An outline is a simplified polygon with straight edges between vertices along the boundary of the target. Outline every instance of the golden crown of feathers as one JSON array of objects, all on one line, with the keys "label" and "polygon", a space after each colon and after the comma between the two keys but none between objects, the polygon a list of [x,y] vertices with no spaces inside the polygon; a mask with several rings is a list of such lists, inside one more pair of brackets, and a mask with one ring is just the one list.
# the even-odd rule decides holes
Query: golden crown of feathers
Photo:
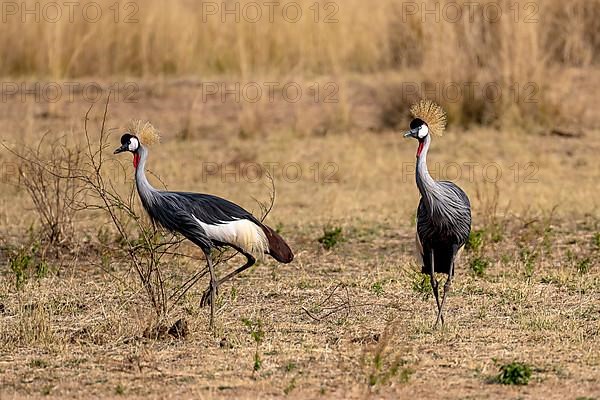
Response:
[{"label": "golden crown of feathers", "polygon": [[430,100],[421,100],[411,106],[410,111],[414,118],[418,118],[425,122],[429,128],[430,132],[441,137],[446,127],[447,115],[441,106]]},{"label": "golden crown of feathers", "polygon": [[137,120],[133,120],[129,122],[127,129],[131,134],[136,136],[144,145],[150,146],[159,142],[160,140],[160,134],[158,130],[148,121]]}]

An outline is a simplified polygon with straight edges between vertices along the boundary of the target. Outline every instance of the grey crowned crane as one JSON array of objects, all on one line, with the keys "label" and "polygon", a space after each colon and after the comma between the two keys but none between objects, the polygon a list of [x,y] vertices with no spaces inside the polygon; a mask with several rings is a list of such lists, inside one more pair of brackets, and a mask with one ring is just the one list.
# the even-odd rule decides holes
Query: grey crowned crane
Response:
[{"label": "grey crowned crane", "polygon": [[[258,257],[267,254],[282,263],[290,263],[294,257],[292,251],[286,242],[272,229],[264,224],[243,208],[225,199],[207,194],[156,190],[146,178],[145,167],[148,156],[148,150],[144,143],[150,144],[158,140],[158,133],[148,124],[141,129],[136,128],[130,130],[138,132],[138,136],[129,131],[121,137],[121,146],[114,153],[129,152],[133,154],[136,187],[143,206],[153,222],[172,232],[179,233],[199,247],[205,255],[210,276],[210,283],[201,300],[202,307],[210,303],[211,310],[210,325],[214,324],[215,300],[220,285],[252,266]],[[211,249],[226,246],[235,249],[246,257],[246,263],[221,279],[217,280],[211,256]]]},{"label": "grey crowned crane", "polygon": [[[418,139],[418,147],[416,155],[416,183],[421,196],[417,211],[417,232],[416,237],[417,247],[422,263],[422,273],[429,275],[438,310],[434,329],[440,321],[444,325],[443,308],[446,300],[446,296],[450,289],[455,270],[455,263],[457,255],[468,239],[471,228],[471,208],[469,199],[463,190],[453,183],[448,181],[435,181],[429,173],[427,166],[427,155],[431,142],[431,134],[441,135],[446,126],[446,114],[440,106],[428,100],[422,100],[411,107],[411,112],[414,118],[410,124],[410,130],[403,136]],[[438,291],[438,282],[434,273],[448,274],[444,287],[443,297],[440,303]]]}]

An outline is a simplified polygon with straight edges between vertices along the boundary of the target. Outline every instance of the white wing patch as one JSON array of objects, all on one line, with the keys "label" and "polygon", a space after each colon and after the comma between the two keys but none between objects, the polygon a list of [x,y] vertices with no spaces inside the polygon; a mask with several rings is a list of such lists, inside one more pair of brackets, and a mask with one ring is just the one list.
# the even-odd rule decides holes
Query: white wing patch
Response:
[{"label": "white wing patch", "polygon": [[221,222],[215,225],[205,223],[201,221],[193,215],[192,216],[194,219],[204,230],[209,238],[218,241],[235,245],[259,258],[261,257],[269,250],[267,237],[262,229],[257,225],[251,221],[246,219],[239,219],[231,221]]}]

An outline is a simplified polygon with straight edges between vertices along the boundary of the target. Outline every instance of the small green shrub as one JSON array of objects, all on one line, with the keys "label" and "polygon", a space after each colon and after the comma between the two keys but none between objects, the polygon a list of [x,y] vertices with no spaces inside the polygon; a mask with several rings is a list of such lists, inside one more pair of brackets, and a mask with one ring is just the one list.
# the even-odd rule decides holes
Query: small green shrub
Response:
[{"label": "small green shrub", "polygon": [[498,224],[494,224],[492,227],[490,234],[491,241],[495,243],[501,242],[504,238],[504,228],[502,225]]},{"label": "small green shrub", "polygon": [[384,282],[382,281],[378,281],[374,283],[373,283],[371,287],[371,291],[378,296],[380,296],[384,293],[384,289],[383,286]]},{"label": "small green shrub", "polygon": [[34,359],[28,363],[31,368],[47,368],[49,364],[48,363],[48,362],[42,359]]},{"label": "small green shrub", "polygon": [[472,252],[476,252],[482,249],[484,242],[485,230],[473,230],[469,235],[469,237],[465,246],[465,249]]},{"label": "small green shrub", "polygon": [[576,266],[578,273],[582,275],[587,273],[589,270],[591,266],[591,262],[590,258],[585,258],[583,259],[578,261]]},{"label": "small green shrub", "polygon": [[28,272],[31,261],[31,256],[20,252],[20,253],[11,256],[9,260],[11,269],[14,274],[15,278],[15,286],[17,290],[20,290],[26,281],[28,277]]},{"label": "small green shrub", "polygon": [[120,395],[124,395],[125,393],[125,389],[123,385],[119,384],[118,384],[115,389],[115,394]]},{"label": "small green shrub", "polygon": [[592,241],[596,251],[600,251],[600,232],[596,232],[594,235],[593,239]]},{"label": "small green shrub", "polygon": [[526,278],[532,278],[534,271],[535,263],[538,257],[538,253],[536,250],[522,247],[520,251],[520,259],[524,266],[525,274]]},{"label": "small green shrub", "polygon": [[334,227],[332,228],[324,228],[322,237],[318,238],[318,242],[323,245],[324,249],[329,250],[336,246],[339,243],[343,241],[342,228],[340,227]]},{"label": "small green shrub", "polygon": [[296,369],[297,367],[297,366],[294,362],[290,362],[285,365],[285,370],[286,372],[290,372]]},{"label": "small green shrub", "polygon": [[470,268],[471,270],[476,276],[481,277],[485,275],[485,272],[489,266],[489,260],[484,257],[477,257],[473,259],[472,259],[470,263]]},{"label": "small green shrub", "polygon": [[294,377],[284,389],[284,393],[286,396],[292,392],[296,387],[296,377]]},{"label": "small green shrub", "polygon": [[258,351],[256,353],[255,351],[254,358],[253,371],[255,372],[259,370],[262,366],[262,360]]},{"label": "small green shrub", "polygon": [[368,377],[368,383],[369,387],[381,386],[390,384],[392,380],[396,379],[401,383],[407,383],[414,372],[412,369],[404,366],[407,362],[401,358],[389,359],[391,354],[384,353],[384,349],[380,348],[375,354],[372,361],[372,370]]},{"label": "small green shrub", "polygon": [[518,362],[513,362],[501,366],[499,375],[497,377],[497,382],[501,384],[508,385],[526,385],[528,384],[532,374],[532,370],[530,366],[524,363]]},{"label": "small green shrub", "polygon": [[255,353],[253,359],[253,372],[256,372],[261,369],[262,365],[262,360],[260,356],[259,349],[261,343],[262,343],[265,333],[262,327],[262,322],[259,318],[255,321],[249,320],[251,319],[242,318],[242,321],[249,330],[250,334],[256,345]]},{"label": "small green shrub", "polygon": [[9,264],[15,278],[15,286],[17,290],[21,289],[28,279],[34,277],[39,280],[47,276],[49,270],[49,266],[42,258],[39,253],[39,246],[35,243],[28,247],[23,247],[13,250],[9,257]]},{"label": "small green shrub", "polygon": [[417,293],[423,295],[423,298],[427,298],[432,291],[430,279],[428,276],[417,272],[414,276],[412,282],[412,290]]}]

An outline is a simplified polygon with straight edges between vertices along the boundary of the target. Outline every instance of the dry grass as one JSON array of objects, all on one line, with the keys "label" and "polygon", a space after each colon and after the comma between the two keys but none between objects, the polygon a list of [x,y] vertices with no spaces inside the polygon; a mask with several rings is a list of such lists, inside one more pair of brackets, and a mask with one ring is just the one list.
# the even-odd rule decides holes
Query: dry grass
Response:
[{"label": "dry grass", "polygon": [[[346,226],[348,241],[328,253],[320,250],[315,238],[321,232],[316,228],[290,229],[287,235],[299,251],[295,264],[280,268],[271,263],[261,264],[222,291],[216,338],[207,329],[206,311],[198,308],[198,297],[190,295],[180,311],[192,327],[191,334],[182,341],[170,337],[160,340],[144,339],[144,331],[151,323],[152,310],[140,301],[140,293],[126,268],[115,266],[112,272],[81,268],[65,269],[61,276],[32,282],[19,293],[3,278],[2,354],[3,396],[39,396],[47,393],[61,397],[110,397],[121,392],[127,396],[249,398],[269,396],[362,398],[371,395],[394,397],[417,393],[420,398],[477,397],[486,392],[498,397],[557,398],[567,395],[592,396],[599,390],[597,345],[600,332],[596,309],[599,279],[596,265],[588,274],[580,275],[556,252],[546,256],[536,266],[535,279],[526,280],[509,236],[486,253],[495,259],[485,278],[472,277],[462,264],[450,302],[447,328],[433,333],[430,328],[434,317],[432,298],[414,289],[415,266],[407,251],[412,245],[412,229],[366,222]],[[535,367],[532,384],[525,388],[514,388],[488,383],[498,372],[498,364],[520,359]],[[264,335],[258,347],[243,319],[261,322]],[[322,307],[338,307],[340,311],[316,322],[302,308],[317,312]],[[556,244],[574,239],[586,246],[581,230],[574,238],[562,233]],[[341,283],[348,292],[327,301],[328,294]],[[192,273],[191,267],[168,271],[175,274]],[[260,355],[260,368],[255,368],[255,351]],[[373,290],[377,282],[382,290]]]},{"label": "dry grass", "polygon": [[[18,150],[39,143],[41,137],[60,138],[73,148],[83,142],[83,117],[90,106],[80,90],[51,103],[27,93],[9,94],[11,81],[24,81],[27,89],[36,81],[97,81],[106,89],[116,82],[133,84],[133,94],[126,89],[113,99],[107,122],[114,144],[130,119],[150,120],[162,133],[163,143],[152,147],[148,167],[157,186],[219,194],[259,214],[255,199],[268,200],[269,188],[254,175],[259,165],[273,172],[278,198],[267,223],[281,231],[297,254],[293,264],[282,266],[267,259],[221,288],[215,336],[208,329],[208,311],[199,307],[203,280],[166,316],[167,327],[181,319],[184,339],[157,327],[157,318],[131,265],[115,248],[120,244],[103,215],[85,211],[67,215],[62,248],[48,244],[30,198],[19,177],[19,161],[0,147],[0,398],[56,397],[237,398],[599,398],[600,203],[597,194],[600,121],[598,115],[599,1],[484,1],[458,22],[423,14],[436,3],[349,0],[319,4],[321,22],[314,23],[310,1],[299,1],[304,17],[297,23],[286,22],[278,13],[273,23],[251,23],[210,15],[202,22],[203,4],[222,6],[223,2],[121,2],[117,23],[109,1],[101,0],[102,20],[86,24],[78,6],[71,24],[66,9],[57,23],[3,14],[0,67],[5,83],[0,110],[3,143]],[[434,176],[457,181],[471,197],[476,234],[461,260],[447,308],[446,328],[432,332],[435,304],[414,260],[414,217],[419,195],[414,183],[414,142],[400,137],[408,122],[408,105],[419,96],[436,100],[448,110],[449,124],[446,136],[434,139],[428,162]],[[299,102],[285,101],[281,89],[254,102],[205,95],[203,83],[231,85],[274,82],[299,84],[305,92]],[[176,259],[161,266],[169,290],[203,267],[198,249],[184,244],[198,259]],[[521,388],[494,383],[502,365],[520,361],[532,367],[531,383]],[[504,92],[498,102],[482,91],[453,98],[445,89],[491,83]],[[126,169],[114,168],[116,190],[130,190],[133,171],[126,160]],[[102,123],[102,108],[98,103],[90,115],[91,133]],[[485,14],[498,4],[504,16],[493,23]],[[124,22],[132,4],[138,7],[135,24]],[[43,8],[51,1],[27,2],[16,7]],[[443,1],[436,4],[445,16],[455,2]],[[336,24],[321,21],[337,6]],[[526,100],[530,83],[536,91],[533,103]],[[326,102],[327,88],[335,90],[334,102]],[[316,102],[311,88],[321,88]],[[406,14],[413,5],[423,9]]]},{"label": "dry grass", "polygon": [[[600,146],[597,130],[588,129],[584,137],[540,136],[478,128],[465,132],[451,127],[443,138],[435,138],[429,161],[438,178],[448,162],[496,162],[504,173],[496,185],[486,182],[477,168],[471,183],[465,170],[459,181],[473,200],[475,228],[482,230],[483,245],[463,256],[449,301],[446,329],[432,332],[433,302],[413,260],[414,212],[418,199],[412,172],[415,143],[391,131],[370,132],[357,126],[353,133],[303,134],[268,121],[269,133],[259,137],[240,136],[238,122],[226,107],[216,107],[207,127],[192,119],[192,134],[185,141],[177,135],[188,112],[181,104],[181,97],[190,98],[177,84],[165,84],[161,96],[143,91],[140,104],[161,104],[158,108],[122,103],[110,108],[108,127],[124,127],[132,115],[145,119],[147,113],[163,134],[163,143],[153,147],[148,167],[172,188],[217,193],[258,212],[251,195],[263,200],[269,191],[262,183],[235,178],[250,163],[298,163],[304,175],[296,183],[284,178],[281,167],[274,168],[278,199],[268,222],[288,238],[298,257],[290,266],[280,266],[266,260],[223,288],[219,301],[216,337],[207,330],[207,311],[198,307],[203,281],[169,316],[171,323],[184,317],[190,330],[183,341],[166,334],[157,339],[147,338],[156,318],[130,266],[118,260],[100,263],[95,248],[106,236],[99,216],[78,216],[76,244],[50,263],[46,274],[29,273],[29,279],[17,290],[6,249],[0,251],[3,266],[0,276],[0,366],[2,377],[1,397],[146,397],[246,398],[269,397],[313,398],[325,396],[341,398],[385,397],[454,398],[492,397],[557,398],[598,395],[600,324],[597,311],[600,282],[598,259],[599,205],[594,184],[600,177],[593,166]],[[59,104],[60,118],[37,114],[30,105],[14,102],[0,115],[9,144],[35,143],[44,130],[79,142],[86,103]],[[15,181],[10,153],[1,151],[3,169],[0,213],[3,247],[23,244],[28,226],[38,227],[25,190],[6,183]],[[491,383],[501,364],[522,361],[533,367],[532,382],[524,388]],[[171,282],[180,282],[200,268],[195,260],[163,266]],[[535,183],[515,182],[511,165],[532,162],[538,167]],[[327,252],[318,241],[325,227],[341,227],[343,239]],[[469,270],[475,257],[488,259],[488,267],[479,276]],[[222,169],[218,175],[203,176],[202,162],[218,163]],[[338,168],[330,182],[323,182],[324,164],[333,162]],[[117,176],[123,190],[132,185],[130,166],[126,176]],[[101,107],[94,108],[91,125],[100,124]],[[316,182],[311,167],[318,162],[322,172]],[[251,333],[263,331],[260,342]],[[113,139],[118,146],[118,129]]]},{"label": "dry grass", "polygon": [[[478,123],[507,125],[516,121],[532,125],[553,123],[574,117],[574,110],[564,104],[561,97],[573,90],[572,83],[564,77],[567,68],[597,65],[600,43],[598,24],[600,7],[598,1],[541,1],[415,2],[378,1],[376,7],[361,0],[346,0],[342,2],[279,2],[271,23],[269,8],[261,7],[262,17],[253,23],[254,9],[250,0],[227,3],[230,10],[237,7],[238,13],[224,15],[225,3],[178,0],[167,5],[160,1],[119,2],[117,16],[113,1],[90,2],[103,14],[99,21],[89,22],[94,15],[82,2],[74,9],[72,22],[66,9],[54,21],[55,9],[46,5],[56,3],[45,0],[14,3],[16,8],[6,13],[0,45],[4,55],[0,61],[0,75],[14,77],[42,77],[54,81],[90,76],[150,77],[163,76],[197,76],[205,80],[225,76],[240,82],[310,79],[324,75],[332,76],[335,81],[354,73],[384,74],[390,71],[403,71],[402,81],[416,84],[418,95],[437,98],[448,110],[451,120],[465,125]],[[404,106],[414,99],[414,91],[394,91],[392,96]],[[253,128],[261,121],[246,103],[243,116]],[[286,8],[290,3],[302,10],[302,17],[294,23],[295,8]],[[25,13],[36,5],[39,15]],[[318,4],[319,13],[316,18],[314,4]],[[498,101],[489,101],[501,92]]]},{"label": "dry grass", "polygon": [[[56,79],[80,76],[190,74],[210,75],[260,73],[296,74],[342,72],[374,72],[402,66],[424,66],[430,79],[437,74],[447,82],[475,78],[472,74],[481,71],[510,81],[535,78],[536,70],[545,70],[548,65],[585,66],[598,61],[598,4],[597,0],[568,2],[486,1],[470,4],[460,1],[400,3],[389,0],[378,2],[376,7],[361,1],[319,2],[318,17],[311,1],[291,3],[294,7],[285,11],[290,2],[280,2],[274,9],[271,23],[267,7],[261,7],[262,16],[252,23],[256,9],[249,0],[228,4],[229,11],[238,7],[238,13],[223,15],[225,8],[219,2],[197,2],[181,0],[166,4],[156,0],[140,2],[119,2],[119,13],[115,15],[114,3],[107,0],[93,3],[95,7],[86,13],[85,1],[74,8],[72,22],[67,11],[55,19],[56,7],[47,7],[52,1],[20,2],[17,8],[7,8],[0,48],[12,50],[0,61],[0,74],[48,76]],[[93,17],[96,8],[103,13],[97,22]],[[39,13],[26,14],[24,10],[33,10],[37,2]],[[294,21],[296,7],[301,9],[301,17]]]}]

